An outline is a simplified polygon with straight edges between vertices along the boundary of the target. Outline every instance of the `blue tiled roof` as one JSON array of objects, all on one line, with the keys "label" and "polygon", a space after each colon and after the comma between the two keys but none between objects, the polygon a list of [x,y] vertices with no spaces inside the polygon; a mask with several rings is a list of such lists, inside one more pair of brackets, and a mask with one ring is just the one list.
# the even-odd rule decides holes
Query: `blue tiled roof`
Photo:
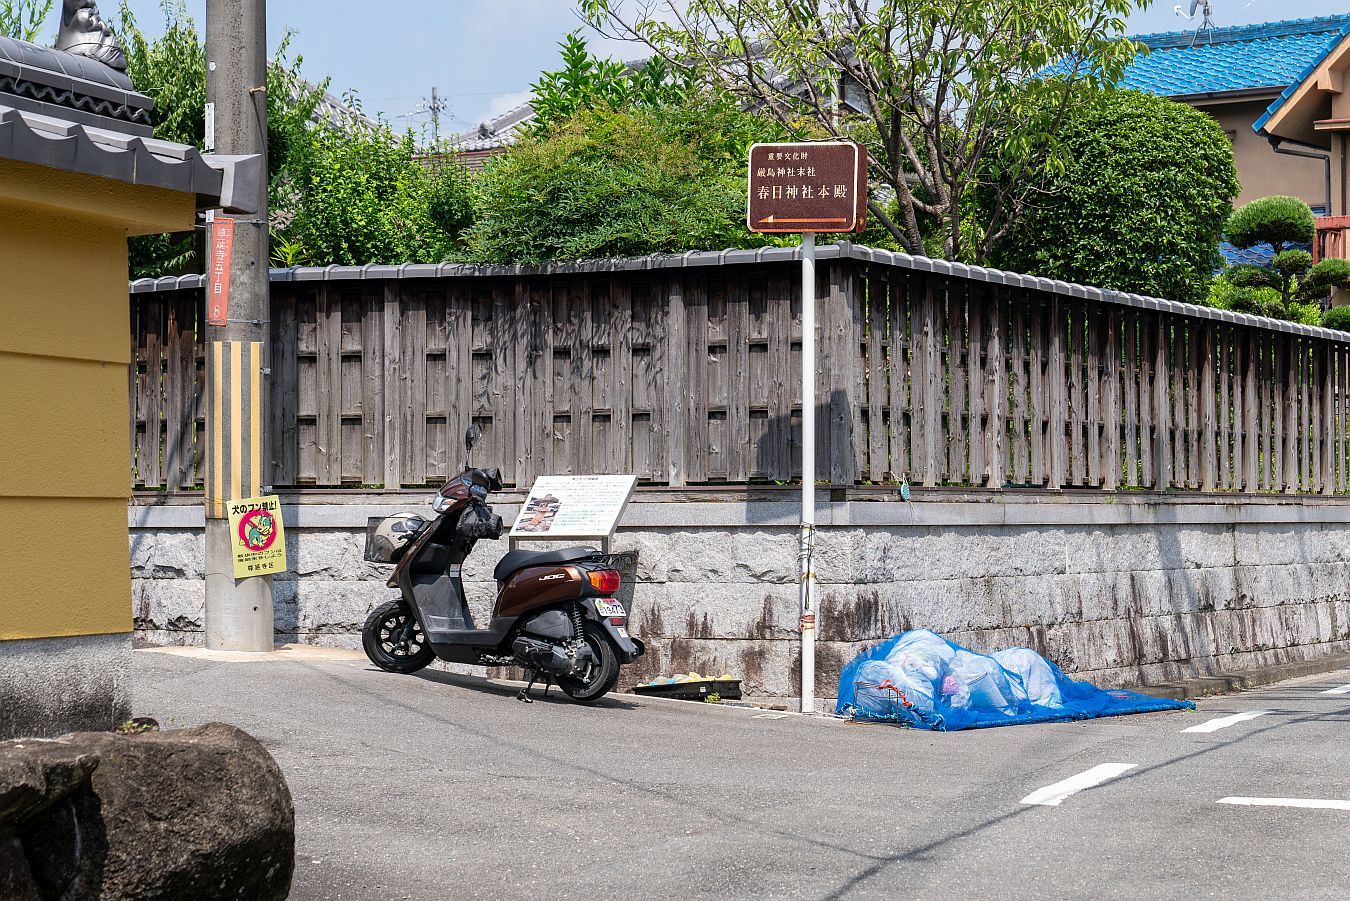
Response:
[{"label": "blue tiled roof", "polygon": [[1136,58],[1124,76],[1122,86],[1165,96],[1180,96],[1268,88],[1282,90],[1301,81],[1350,30],[1350,14],[1213,29],[1197,36],[1195,30],[1132,36],[1150,49]]},{"label": "blue tiled roof", "polygon": [[[1221,241],[1219,245],[1219,251],[1226,265],[1250,264],[1264,267],[1270,265],[1275,255],[1274,249],[1269,243],[1260,243],[1250,248],[1244,249],[1238,248],[1226,241]],[[1288,249],[1299,249],[1311,251],[1311,244],[1294,244]]]}]

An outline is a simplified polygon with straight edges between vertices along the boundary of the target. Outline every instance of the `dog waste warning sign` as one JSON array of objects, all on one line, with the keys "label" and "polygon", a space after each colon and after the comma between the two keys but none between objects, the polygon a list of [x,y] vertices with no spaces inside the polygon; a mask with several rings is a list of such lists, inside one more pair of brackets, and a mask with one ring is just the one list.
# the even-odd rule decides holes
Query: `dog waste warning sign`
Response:
[{"label": "dog waste warning sign", "polygon": [[277,573],[286,571],[285,545],[279,498],[274,495],[229,501],[228,508],[234,563],[234,575],[236,579]]},{"label": "dog waste warning sign", "polygon": [[750,231],[765,233],[849,233],[861,231],[866,227],[867,193],[867,153],[861,146],[850,142],[812,142],[804,143],[753,144],[749,153],[747,224]]}]

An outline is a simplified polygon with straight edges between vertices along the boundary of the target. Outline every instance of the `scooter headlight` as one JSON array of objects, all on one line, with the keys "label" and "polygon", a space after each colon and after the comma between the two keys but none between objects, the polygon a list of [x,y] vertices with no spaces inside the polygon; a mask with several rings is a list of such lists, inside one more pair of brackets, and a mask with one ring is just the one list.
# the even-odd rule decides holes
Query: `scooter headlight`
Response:
[{"label": "scooter headlight", "polygon": [[449,509],[453,502],[450,498],[438,494],[433,497],[431,505],[436,513],[444,513]]}]

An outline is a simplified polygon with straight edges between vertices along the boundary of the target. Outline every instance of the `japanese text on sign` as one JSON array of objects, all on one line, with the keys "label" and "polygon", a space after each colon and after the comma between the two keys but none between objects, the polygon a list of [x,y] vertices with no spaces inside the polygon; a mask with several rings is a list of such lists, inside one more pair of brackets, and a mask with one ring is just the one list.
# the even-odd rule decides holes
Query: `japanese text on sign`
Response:
[{"label": "japanese text on sign", "polygon": [[209,325],[223,326],[227,324],[233,239],[235,221],[231,218],[217,216],[212,223],[211,256],[209,272],[207,304],[207,321]]},{"label": "japanese text on sign", "polygon": [[285,543],[279,498],[274,495],[230,501],[228,506],[234,575],[237,579],[286,571]]},{"label": "japanese text on sign", "polygon": [[575,476],[545,476],[537,479],[510,533],[512,537],[605,537],[613,532],[630,498],[636,482],[635,475],[579,475]]},{"label": "japanese text on sign", "polygon": [[747,226],[753,232],[784,233],[818,232],[847,233],[863,230],[866,223],[866,153],[860,146],[846,141],[799,144],[755,144],[750,149]]}]

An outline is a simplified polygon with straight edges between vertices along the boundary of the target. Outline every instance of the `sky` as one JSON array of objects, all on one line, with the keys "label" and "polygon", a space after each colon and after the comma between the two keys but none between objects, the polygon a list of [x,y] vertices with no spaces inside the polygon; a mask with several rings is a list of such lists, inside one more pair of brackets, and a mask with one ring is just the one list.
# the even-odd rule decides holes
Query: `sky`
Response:
[{"label": "sky", "polygon": [[[274,47],[288,29],[294,32],[292,51],[304,57],[303,73],[314,82],[331,75],[334,94],[355,89],[368,113],[381,113],[396,127],[425,124],[426,114],[407,117],[429,98],[433,86],[449,107],[441,119],[441,134],[465,130],[528,99],[531,83],[559,62],[558,43],[565,34],[582,26],[571,0],[443,0],[437,4],[362,0],[268,0],[269,44]],[[1218,26],[1349,13],[1350,0],[1212,0]],[[1163,0],[1135,13],[1128,19],[1131,33],[1183,30],[1188,24],[1171,9],[1178,0]],[[164,29],[159,0],[128,0],[143,30],[152,35]],[[591,35],[594,47],[616,58],[627,59],[642,55],[640,48]],[[202,26],[205,0],[187,0],[187,10]],[[116,0],[102,0],[104,13],[115,14]],[[53,13],[51,27],[54,35],[58,13]]]}]

